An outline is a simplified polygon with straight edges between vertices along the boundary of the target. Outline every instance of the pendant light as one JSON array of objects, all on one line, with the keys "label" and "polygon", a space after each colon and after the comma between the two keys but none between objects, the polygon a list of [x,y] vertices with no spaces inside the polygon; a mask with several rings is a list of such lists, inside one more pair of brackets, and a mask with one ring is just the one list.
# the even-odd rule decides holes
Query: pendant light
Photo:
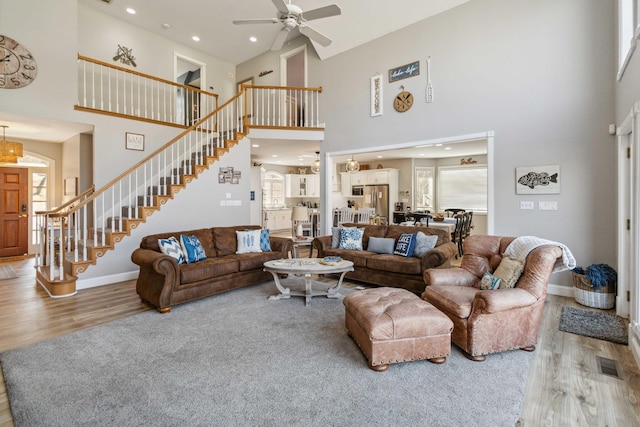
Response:
[{"label": "pendant light", "polygon": [[316,157],[311,167],[311,171],[316,174],[320,172],[320,164],[319,151],[316,151]]},{"label": "pendant light", "polygon": [[18,163],[18,158],[23,156],[23,147],[21,143],[17,142],[6,141],[5,135],[5,131],[8,126],[6,125],[0,125],[3,129],[3,137],[1,142],[0,140],[0,163]]},{"label": "pendant light", "polygon": [[354,159],[354,156],[352,156],[351,160],[348,161],[345,166],[346,167],[346,171],[351,173],[355,173],[359,171],[360,167],[359,163]]}]

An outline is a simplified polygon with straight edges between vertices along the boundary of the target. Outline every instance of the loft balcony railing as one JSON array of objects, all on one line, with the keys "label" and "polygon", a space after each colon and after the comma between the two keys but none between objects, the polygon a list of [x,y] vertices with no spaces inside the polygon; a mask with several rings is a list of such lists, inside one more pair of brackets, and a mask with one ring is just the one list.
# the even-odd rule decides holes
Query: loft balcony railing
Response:
[{"label": "loft balcony railing", "polygon": [[[40,274],[50,282],[62,282],[82,272],[133,229],[213,163],[252,128],[281,128],[301,130],[323,129],[319,112],[319,98],[322,88],[307,88],[243,85],[239,93],[216,109],[211,102],[218,97],[208,93],[210,102],[199,111],[211,109],[208,114],[186,128],[183,132],[119,175],[100,189],[91,188],[58,208],[36,213],[36,251],[35,264]],[[165,122],[159,118],[176,117],[169,94],[175,94],[176,84],[164,81],[163,86],[152,82],[147,89],[133,83],[143,76],[135,72],[79,56],[80,69],[79,80],[82,87],[83,103],[90,99],[90,107],[76,106],[76,109],[178,125],[178,122]],[[102,111],[102,107],[111,109],[117,105],[115,111]],[[166,102],[157,102],[165,97],[160,93],[166,93]],[[194,91],[201,99],[204,94],[200,91]],[[155,83],[162,79],[151,78]],[[141,116],[131,114],[140,112]]]},{"label": "loft balcony railing", "polygon": [[217,109],[219,95],[185,85],[180,84],[94,59],[78,55],[78,97],[76,109],[81,110],[183,127],[189,127]]}]

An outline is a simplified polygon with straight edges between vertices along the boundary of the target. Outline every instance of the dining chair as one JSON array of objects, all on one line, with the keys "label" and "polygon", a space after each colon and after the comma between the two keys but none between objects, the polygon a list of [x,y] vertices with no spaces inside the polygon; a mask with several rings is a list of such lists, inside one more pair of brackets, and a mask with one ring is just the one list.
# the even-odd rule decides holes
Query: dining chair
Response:
[{"label": "dining chair", "polygon": [[459,254],[461,257],[463,254],[462,239],[463,241],[463,229],[465,220],[463,213],[455,215],[456,222],[454,231],[451,236],[452,242],[456,243],[458,247],[458,255],[456,255],[456,260]]},{"label": "dining chair", "polygon": [[357,212],[358,212],[358,219],[357,223],[362,224],[369,224],[370,220],[370,219],[375,212],[375,208],[365,207],[363,208],[359,208]]},{"label": "dining chair", "polygon": [[344,223],[351,223],[353,222],[355,213],[353,208],[341,208],[336,211],[337,217],[337,225],[340,226]]},{"label": "dining chair", "polygon": [[443,210],[446,212],[449,218],[450,217],[456,217],[454,216],[460,213],[464,213],[465,211],[465,209],[457,208],[448,208]]}]

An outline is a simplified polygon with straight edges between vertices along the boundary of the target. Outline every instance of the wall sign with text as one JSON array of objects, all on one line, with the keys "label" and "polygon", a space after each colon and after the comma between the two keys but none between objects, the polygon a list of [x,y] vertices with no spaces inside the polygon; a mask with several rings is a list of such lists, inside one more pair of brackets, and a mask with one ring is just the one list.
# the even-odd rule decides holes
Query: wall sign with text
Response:
[{"label": "wall sign with text", "polygon": [[389,83],[410,77],[419,75],[420,71],[420,65],[419,61],[415,61],[415,62],[390,69],[389,72]]}]

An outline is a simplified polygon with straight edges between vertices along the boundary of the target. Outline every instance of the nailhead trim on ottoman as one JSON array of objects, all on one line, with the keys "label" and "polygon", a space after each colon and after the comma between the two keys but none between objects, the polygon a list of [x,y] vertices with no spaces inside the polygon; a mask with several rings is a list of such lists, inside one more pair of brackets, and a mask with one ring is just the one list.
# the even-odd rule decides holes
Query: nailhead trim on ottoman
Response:
[{"label": "nailhead trim on ottoman", "polygon": [[345,324],[348,332],[358,345],[368,360],[369,368],[378,371],[385,371],[391,363],[395,363],[425,359],[435,363],[444,363],[451,350],[451,333],[453,329],[453,323],[448,317],[433,306],[409,291],[402,289],[383,287],[353,292],[344,297],[343,302],[345,309]]}]

